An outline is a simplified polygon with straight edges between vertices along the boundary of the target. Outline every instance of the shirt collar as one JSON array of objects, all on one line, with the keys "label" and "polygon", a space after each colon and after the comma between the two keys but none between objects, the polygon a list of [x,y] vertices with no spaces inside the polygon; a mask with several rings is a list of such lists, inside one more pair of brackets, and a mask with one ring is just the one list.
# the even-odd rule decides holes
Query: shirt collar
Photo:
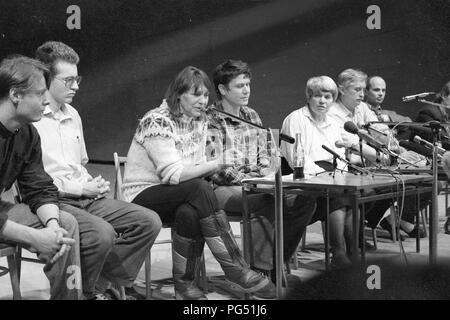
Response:
[{"label": "shirt collar", "polygon": [[70,114],[66,104],[63,104],[61,108],[57,111],[54,111],[47,105],[44,110],[43,115],[47,117],[52,117],[52,118],[57,120],[62,121],[69,119],[72,119],[72,115]]},{"label": "shirt collar", "polygon": [[303,114],[308,118],[315,124],[320,127],[326,127],[330,125],[329,117],[326,114],[325,119],[325,121],[323,122],[316,122],[318,121],[314,119],[308,106],[309,105],[307,105],[302,108],[303,110]]},{"label": "shirt collar", "polygon": [[[248,108],[244,107],[246,106],[241,106],[239,110],[239,117],[246,120],[250,118]],[[214,108],[215,108],[219,110],[224,111],[224,108],[221,101],[217,101],[213,104]],[[226,119],[230,121],[240,122],[226,115],[221,116],[223,117],[218,117],[221,118]]]}]

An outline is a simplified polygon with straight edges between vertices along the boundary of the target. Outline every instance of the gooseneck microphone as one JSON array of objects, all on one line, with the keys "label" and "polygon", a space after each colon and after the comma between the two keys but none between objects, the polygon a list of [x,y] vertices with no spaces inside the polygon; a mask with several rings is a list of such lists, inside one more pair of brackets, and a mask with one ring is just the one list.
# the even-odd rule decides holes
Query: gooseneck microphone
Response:
[{"label": "gooseneck microphone", "polygon": [[324,145],[322,145],[322,148],[331,154],[332,154],[335,159],[338,159],[347,164],[347,166],[351,167],[363,174],[369,174],[370,172],[353,164],[347,160],[343,158],[334,151]]},{"label": "gooseneck microphone", "polygon": [[425,93],[421,93],[413,95],[405,96],[401,98],[403,102],[407,102],[421,98],[423,98],[427,96],[435,94],[435,92],[423,92]]},{"label": "gooseneck microphone", "polygon": [[384,145],[378,141],[373,137],[370,135],[365,131],[357,128],[357,126],[351,121],[347,121],[344,125],[344,130],[345,130],[350,133],[358,135],[362,140],[366,141],[367,144],[376,149],[378,149],[382,150],[384,147]]},{"label": "gooseneck microphone", "polygon": [[[419,144],[427,147],[433,150],[433,144],[428,141],[423,139],[420,137],[416,135],[413,139],[413,141]],[[437,148],[439,153],[443,153],[446,152],[446,149],[443,148],[438,146],[438,148]]]}]

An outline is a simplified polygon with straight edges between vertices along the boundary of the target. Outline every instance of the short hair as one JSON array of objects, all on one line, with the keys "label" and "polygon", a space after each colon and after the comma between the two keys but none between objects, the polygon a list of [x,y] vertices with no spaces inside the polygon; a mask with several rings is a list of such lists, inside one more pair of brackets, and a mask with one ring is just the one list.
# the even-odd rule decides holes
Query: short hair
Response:
[{"label": "short hair", "polygon": [[343,71],[339,74],[337,83],[339,87],[347,88],[350,84],[356,81],[361,81],[366,82],[367,78],[367,74],[360,70],[356,70],[350,68]]},{"label": "short hair", "polygon": [[371,75],[373,76],[368,77],[366,81],[366,89],[369,90],[371,85],[370,84],[371,80],[374,78],[379,78],[383,80],[384,81],[385,81],[381,76],[375,75]]},{"label": "short hair", "polygon": [[74,64],[78,64],[80,60],[78,54],[69,46],[61,42],[53,41],[48,41],[38,47],[35,53],[35,58],[45,64],[50,71],[50,77],[52,78],[56,75],[57,71],[55,67],[58,62],[62,61]]},{"label": "short hair", "polygon": [[439,103],[441,103],[444,97],[448,97],[450,94],[450,81],[444,85],[437,95],[437,100],[435,100]]},{"label": "short hair", "polygon": [[11,55],[2,60],[0,64],[0,99],[2,100],[8,96],[11,89],[24,93],[31,89],[40,76],[44,76],[47,81],[49,71],[44,64],[34,59],[20,55]]},{"label": "short hair", "polygon": [[247,63],[240,60],[234,60],[230,59],[218,65],[215,69],[213,73],[213,80],[216,93],[218,98],[220,98],[221,94],[218,88],[220,84],[224,85],[228,87],[229,83],[235,78],[242,74],[246,75],[250,80],[252,76],[250,68]]},{"label": "short hair", "polygon": [[188,66],[178,73],[169,85],[167,89],[165,94],[165,98],[171,112],[175,115],[180,115],[179,98],[182,94],[188,92],[193,86],[196,92],[202,86],[206,87],[207,90],[210,91],[211,83],[208,77],[205,72],[198,68],[192,66]]},{"label": "short hair", "polygon": [[308,80],[306,86],[305,92],[307,101],[309,101],[312,96],[317,92],[325,91],[326,92],[330,92],[333,96],[333,100],[334,102],[337,98],[338,92],[337,86],[333,79],[327,76],[316,76],[318,77],[313,77],[309,79]]}]

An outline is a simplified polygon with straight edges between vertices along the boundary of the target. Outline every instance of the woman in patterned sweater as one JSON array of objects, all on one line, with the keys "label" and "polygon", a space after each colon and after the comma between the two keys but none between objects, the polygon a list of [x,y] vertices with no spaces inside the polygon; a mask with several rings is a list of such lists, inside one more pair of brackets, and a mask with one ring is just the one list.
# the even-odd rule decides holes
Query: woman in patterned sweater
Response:
[{"label": "woman in patterned sweater", "polygon": [[129,150],[124,178],[124,196],[130,201],[158,212],[164,223],[174,223],[172,252],[173,262],[173,276],[175,284],[175,294],[177,299],[206,299],[205,294],[194,284],[194,277],[198,268],[205,241],[224,271],[226,278],[242,291],[266,298],[272,298],[276,295],[273,283],[258,273],[252,271],[244,260],[231,232],[225,212],[218,210],[217,200],[211,187],[203,178],[212,174],[228,166],[219,160],[207,162],[205,156],[206,135],[207,125],[204,112],[208,102],[210,82],[205,72],[194,67],[186,67],[175,78],[168,87],[164,100],[160,106],[149,111],[140,121]]}]

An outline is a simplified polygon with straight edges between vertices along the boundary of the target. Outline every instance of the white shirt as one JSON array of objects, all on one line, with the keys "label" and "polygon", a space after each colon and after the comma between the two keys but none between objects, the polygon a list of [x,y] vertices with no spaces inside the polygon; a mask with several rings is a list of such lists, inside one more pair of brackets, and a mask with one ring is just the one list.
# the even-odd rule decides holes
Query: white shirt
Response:
[{"label": "white shirt", "polygon": [[44,115],[40,121],[33,123],[40,134],[44,168],[49,175],[53,178],[54,183],[58,188],[62,195],[75,196],[82,196],[83,183],[93,178],[89,174],[84,166],[88,161],[81,119],[78,113],[72,106],[65,104],[60,110],[53,112],[47,105],[44,111]]},{"label": "white shirt", "polygon": [[[358,135],[347,132],[344,128],[345,122],[350,121],[354,123],[360,129],[363,125],[373,121],[375,122],[379,121],[376,115],[365,102],[361,102],[355,108],[353,113],[343,105],[340,101],[336,101],[330,108],[328,115],[334,119],[338,123],[340,130],[340,135],[344,143],[347,147],[358,145],[359,141]],[[370,127],[387,134],[390,130],[386,125],[380,124],[375,124]],[[372,132],[369,133],[376,138],[381,138],[380,134]],[[353,155],[350,161],[357,163],[359,159]]]},{"label": "white shirt", "polygon": [[[337,148],[334,143],[340,139],[340,128],[336,121],[327,115],[324,122],[317,122],[311,114],[309,108],[306,106],[296,110],[287,116],[283,122],[281,132],[293,137],[300,132],[301,141],[305,154],[305,159],[304,172],[308,174],[315,174],[324,170],[315,164],[315,161],[327,161],[332,163],[334,157],[322,147],[323,144],[344,158],[345,151],[344,148]],[[281,143],[281,152],[292,168],[293,161],[294,144],[290,144],[283,141]],[[338,163],[339,168],[346,166],[342,163]]]}]

